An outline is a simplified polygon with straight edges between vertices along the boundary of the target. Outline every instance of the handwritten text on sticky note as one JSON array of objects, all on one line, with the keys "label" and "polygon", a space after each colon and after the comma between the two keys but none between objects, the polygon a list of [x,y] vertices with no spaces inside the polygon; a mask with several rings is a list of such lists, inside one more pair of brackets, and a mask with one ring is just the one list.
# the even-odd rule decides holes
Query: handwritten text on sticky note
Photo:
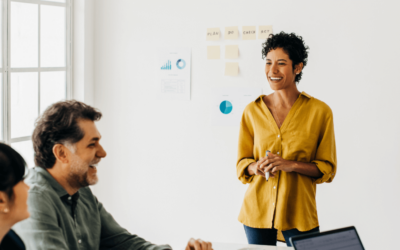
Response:
[{"label": "handwritten text on sticky note", "polygon": [[272,30],[272,25],[267,25],[269,26],[259,26],[258,39],[267,39],[269,35],[273,33]]},{"label": "handwritten text on sticky note", "polygon": [[212,41],[219,40],[220,38],[220,29],[218,28],[209,28],[207,29],[207,33],[206,40],[208,41]]},{"label": "handwritten text on sticky note", "polygon": [[238,27],[236,26],[232,26],[234,27],[226,27],[225,29],[225,33],[224,35],[225,39],[230,40],[237,39],[238,37]]},{"label": "handwritten text on sticky note", "polygon": [[242,30],[243,40],[255,40],[256,38],[256,26],[243,26],[243,32]]}]

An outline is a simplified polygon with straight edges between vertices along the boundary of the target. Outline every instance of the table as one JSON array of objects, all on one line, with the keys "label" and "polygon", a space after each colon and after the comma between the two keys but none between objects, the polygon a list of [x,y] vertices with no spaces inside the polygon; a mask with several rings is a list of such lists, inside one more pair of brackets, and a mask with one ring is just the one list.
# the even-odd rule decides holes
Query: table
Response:
[{"label": "table", "polygon": [[230,243],[226,243],[212,242],[212,246],[214,250],[293,250],[295,249],[291,247],[277,246],[272,246],[258,245],[242,244]]}]

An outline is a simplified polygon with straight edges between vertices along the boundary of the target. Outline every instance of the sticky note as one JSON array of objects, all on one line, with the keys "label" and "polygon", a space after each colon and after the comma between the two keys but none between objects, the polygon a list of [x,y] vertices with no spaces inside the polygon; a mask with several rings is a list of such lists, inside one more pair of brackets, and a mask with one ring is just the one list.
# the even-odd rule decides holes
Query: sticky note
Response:
[{"label": "sticky note", "polygon": [[238,57],[238,45],[226,45],[225,48],[225,59],[237,59]]},{"label": "sticky note", "polygon": [[220,39],[220,29],[218,28],[209,28],[207,29],[207,33],[206,40],[209,41],[215,41]]},{"label": "sticky note", "polygon": [[225,76],[237,76],[239,71],[238,63],[236,62],[226,62],[225,71]]},{"label": "sticky note", "polygon": [[226,27],[225,30],[224,38],[228,40],[233,40],[238,38],[238,27],[236,26],[232,26],[234,27]]},{"label": "sticky note", "polygon": [[258,35],[258,39],[267,39],[269,35],[273,33],[272,29],[272,25],[267,25],[269,26],[259,26]]},{"label": "sticky note", "polygon": [[220,59],[220,46],[207,46],[207,59]]},{"label": "sticky note", "polygon": [[243,40],[255,40],[256,38],[256,26],[243,26],[242,37]]}]

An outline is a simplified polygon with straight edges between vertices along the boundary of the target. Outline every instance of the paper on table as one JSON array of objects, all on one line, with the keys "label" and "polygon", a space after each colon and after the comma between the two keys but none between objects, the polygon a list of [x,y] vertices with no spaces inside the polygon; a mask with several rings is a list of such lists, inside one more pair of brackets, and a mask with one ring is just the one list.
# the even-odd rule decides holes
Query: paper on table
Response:
[{"label": "paper on table", "polygon": [[267,25],[269,26],[259,26],[258,39],[267,39],[269,35],[273,33],[272,29],[272,25]]},{"label": "paper on table", "polygon": [[220,38],[220,29],[218,28],[208,28],[207,31],[206,40],[208,41],[212,41],[219,40]]},{"label": "paper on table", "polygon": [[225,76],[237,76],[238,74],[239,69],[238,64],[237,62],[226,62],[225,71]]},{"label": "paper on table", "polygon": [[242,32],[243,36],[243,40],[255,40],[256,38],[256,26],[243,26],[243,30]]},{"label": "paper on table", "polygon": [[220,59],[220,46],[207,46],[207,59]]},{"label": "paper on table", "polygon": [[225,59],[237,59],[238,57],[238,45],[226,45],[225,48]]},{"label": "paper on table", "polygon": [[225,30],[225,34],[224,38],[228,40],[230,40],[237,39],[238,37],[238,27],[236,26],[232,26],[234,27],[226,27]]}]

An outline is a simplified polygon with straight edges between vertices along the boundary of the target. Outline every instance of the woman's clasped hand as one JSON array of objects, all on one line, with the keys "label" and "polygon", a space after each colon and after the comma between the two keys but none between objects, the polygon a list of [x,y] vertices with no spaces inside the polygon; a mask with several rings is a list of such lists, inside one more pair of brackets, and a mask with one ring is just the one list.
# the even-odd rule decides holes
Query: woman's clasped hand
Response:
[{"label": "woman's clasped hand", "polygon": [[255,164],[257,169],[258,170],[254,173],[257,175],[261,175],[265,178],[265,173],[269,172],[269,177],[272,178],[278,173],[278,171],[292,172],[294,168],[293,167],[293,161],[286,160],[276,154],[269,153],[268,156],[260,158]]}]

